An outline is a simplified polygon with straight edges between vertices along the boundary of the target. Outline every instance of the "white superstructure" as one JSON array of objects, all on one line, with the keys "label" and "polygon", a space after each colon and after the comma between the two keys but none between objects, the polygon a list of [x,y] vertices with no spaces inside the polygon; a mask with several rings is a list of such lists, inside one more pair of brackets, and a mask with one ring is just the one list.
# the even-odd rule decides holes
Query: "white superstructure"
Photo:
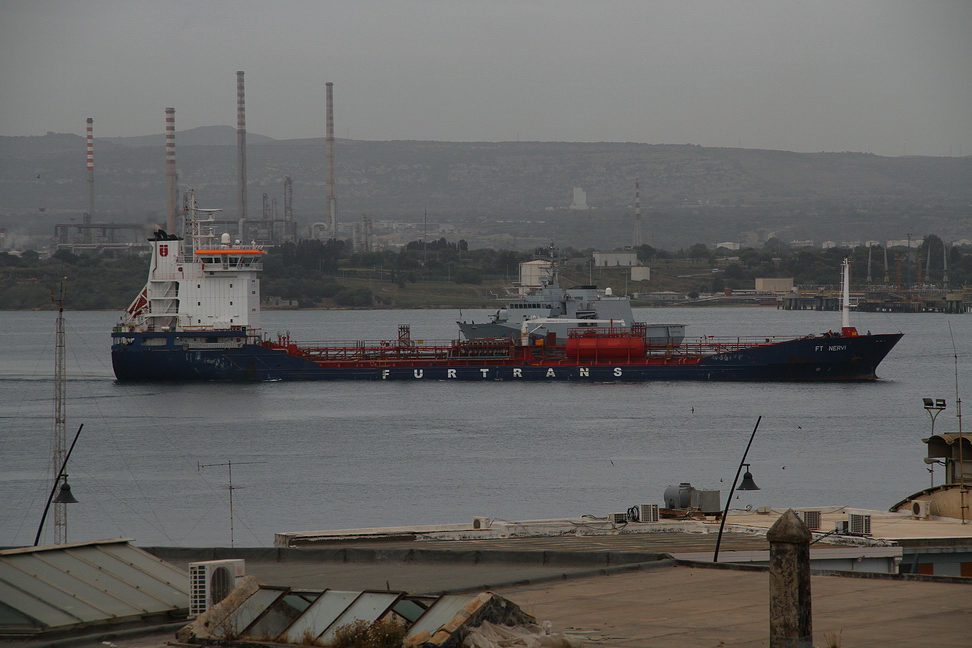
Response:
[{"label": "white superstructure", "polygon": [[[148,282],[123,315],[122,326],[128,330],[159,331],[247,330],[252,332],[260,328],[260,293],[258,273],[262,270],[261,258],[266,252],[258,246],[230,242],[230,235],[223,233],[218,242],[211,222],[213,210],[196,209],[194,198],[190,189],[187,209],[189,218],[186,224],[189,235],[187,240],[159,229],[149,240],[152,250]],[[210,220],[199,220],[200,214],[208,214]]]}]

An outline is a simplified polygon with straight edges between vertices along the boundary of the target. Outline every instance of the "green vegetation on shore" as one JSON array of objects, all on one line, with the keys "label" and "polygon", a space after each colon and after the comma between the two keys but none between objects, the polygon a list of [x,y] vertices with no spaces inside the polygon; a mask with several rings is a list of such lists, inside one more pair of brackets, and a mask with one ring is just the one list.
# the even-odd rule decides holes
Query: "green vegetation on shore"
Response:
[{"label": "green vegetation on shore", "polygon": [[[351,254],[343,241],[306,240],[269,249],[263,264],[262,297],[289,308],[456,308],[488,307],[518,278],[519,263],[535,258],[533,253],[488,248],[469,250],[464,241],[448,242],[445,238],[430,242],[413,241],[401,250]],[[591,250],[562,249],[562,283],[567,286],[592,283],[613,288],[615,294],[672,291],[693,297],[706,293],[753,288],[755,277],[793,277],[795,286],[837,286],[841,259],[851,256],[854,286],[863,286],[867,281],[868,248],[792,249],[774,238],[761,247],[737,251],[714,251],[701,244],[673,252],[642,246],[636,249],[640,262],[651,267],[651,281],[632,282],[626,267],[601,268],[591,265]],[[69,285],[64,307],[74,310],[120,310],[126,307],[146,283],[148,260],[143,257],[104,258],[60,250],[46,260],[31,249],[18,256],[0,252],[0,310],[51,309],[50,286],[65,278]],[[940,285],[945,265],[942,241],[932,234],[912,248],[911,283]],[[948,250],[948,275],[951,288],[972,284],[972,248],[954,246]],[[907,250],[888,251],[890,283],[907,282]],[[871,248],[871,266],[873,283],[884,283],[884,249]]]}]

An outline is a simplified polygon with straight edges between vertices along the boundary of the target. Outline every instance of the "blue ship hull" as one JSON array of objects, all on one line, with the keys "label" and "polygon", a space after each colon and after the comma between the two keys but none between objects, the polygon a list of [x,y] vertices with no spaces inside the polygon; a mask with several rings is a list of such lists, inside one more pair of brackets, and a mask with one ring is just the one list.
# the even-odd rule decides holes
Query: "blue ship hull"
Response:
[{"label": "blue ship hull", "polygon": [[541,359],[534,362],[518,357],[457,357],[428,360],[419,359],[390,362],[366,360],[335,365],[313,361],[280,348],[247,342],[238,331],[208,332],[202,344],[198,334],[176,332],[154,333],[113,332],[112,363],[118,381],[218,381],[377,380],[462,380],[466,381],[503,380],[645,381],[650,380],[771,381],[810,381],[875,380],[877,366],[903,335],[891,334],[801,338],[709,355],[689,361],[649,356],[638,360],[598,361]]}]

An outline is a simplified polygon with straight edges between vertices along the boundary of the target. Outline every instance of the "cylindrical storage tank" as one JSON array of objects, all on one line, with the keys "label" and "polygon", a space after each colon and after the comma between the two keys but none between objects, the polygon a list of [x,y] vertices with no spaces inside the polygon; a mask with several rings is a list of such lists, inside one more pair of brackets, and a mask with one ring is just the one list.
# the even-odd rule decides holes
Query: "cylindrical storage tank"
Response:
[{"label": "cylindrical storage tank", "polygon": [[642,357],[645,351],[645,343],[643,338],[627,336],[593,336],[568,337],[566,351],[569,358],[584,359],[595,359],[608,361]]},{"label": "cylindrical storage tank", "polygon": [[693,489],[691,483],[683,482],[677,486],[673,485],[669,485],[664,492],[663,498],[666,508],[671,509],[685,509],[689,508],[691,501],[691,493]]}]

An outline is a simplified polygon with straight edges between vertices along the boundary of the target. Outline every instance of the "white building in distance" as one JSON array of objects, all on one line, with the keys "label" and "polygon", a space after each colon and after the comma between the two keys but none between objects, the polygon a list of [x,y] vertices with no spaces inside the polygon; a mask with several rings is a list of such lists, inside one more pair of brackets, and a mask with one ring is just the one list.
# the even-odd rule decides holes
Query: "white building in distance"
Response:
[{"label": "white building in distance", "polygon": [[581,187],[573,187],[573,201],[569,207],[572,210],[587,210],[591,208],[587,205],[586,193]]},{"label": "white building in distance", "polygon": [[618,266],[638,266],[637,252],[593,252],[595,266],[599,267]]}]

